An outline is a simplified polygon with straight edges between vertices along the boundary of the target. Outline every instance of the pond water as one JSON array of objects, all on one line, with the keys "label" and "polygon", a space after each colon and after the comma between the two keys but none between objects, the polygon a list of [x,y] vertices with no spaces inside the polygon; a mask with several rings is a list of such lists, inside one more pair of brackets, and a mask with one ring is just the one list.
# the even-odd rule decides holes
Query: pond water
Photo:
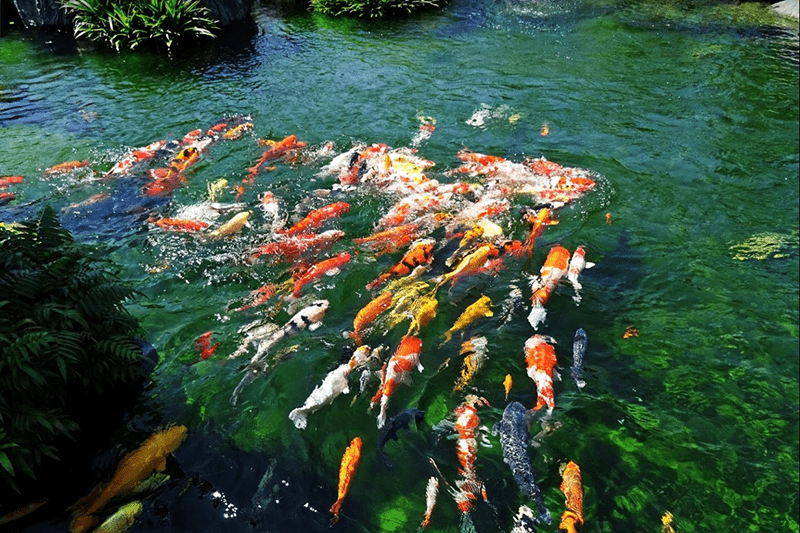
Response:
[{"label": "pond water", "polygon": [[[131,531],[417,531],[424,514],[426,481],[441,471],[439,495],[428,532],[467,530],[448,488],[460,477],[456,441],[433,427],[463,403],[466,392],[482,397],[475,468],[489,500],[476,499],[470,519],[477,532],[510,531],[519,505],[535,506],[516,484],[492,429],[510,400],[533,408],[538,392],[525,369],[524,344],[534,332],[555,338],[558,363],[550,431],[533,439],[528,454],[554,523],[537,525],[537,531],[557,531],[564,504],[559,466],[571,460],[581,466],[587,532],[656,532],[669,511],[679,532],[798,530],[798,320],[798,171],[798,27],[754,27],[720,11],[688,13],[627,3],[456,0],[439,11],[392,22],[349,21],[259,8],[254,27],[239,28],[196,50],[167,58],[152,54],[78,51],[58,38],[8,31],[0,40],[0,175],[22,175],[25,181],[7,188],[16,198],[0,209],[3,223],[35,216],[45,201],[61,211],[62,223],[86,242],[101,243],[142,297],[129,305],[161,357],[140,411],[130,418],[125,446],[110,442],[107,448],[126,452],[163,424],[184,424],[190,435],[176,452],[169,481],[144,499],[145,508]],[[368,410],[377,379],[360,396],[357,373],[350,375],[350,392],[309,416],[307,429],[297,429],[287,417],[355,347],[347,335],[359,310],[381,292],[364,285],[400,260],[406,248],[380,254],[353,241],[376,232],[378,222],[401,197],[380,187],[343,188],[325,165],[354,146],[416,147],[416,155],[436,163],[424,175],[443,183],[488,183],[490,176],[456,173],[463,148],[518,163],[538,157],[591,172],[596,187],[553,211],[558,224],[545,227],[530,257],[505,259],[500,269],[441,286],[436,317],[420,328],[422,370],[394,390],[388,416],[414,406],[424,411],[424,419],[383,448],[395,466],[387,471],[378,453],[377,408]],[[264,305],[236,312],[254,289],[291,279],[291,262],[245,261],[252,248],[274,239],[259,198],[271,191],[290,225],[322,205],[344,200],[351,208],[321,227],[346,233],[315,260],[352,251],[352,261],[302,288],[300,306],[318,297],[331,302],[321,327],[278,341],[271,371],[244,388],[235,407],[228,402],[251,356],[227,360],[246,337],[239,329],[261,318],[283,326],[295,310],[274,297]],[[211,143],[170,194],[143,196],[147,170],[166,166],[170,156],[159,154],[118,179],[101,176],[132,149],[231,119],[254,124],[241,138]],[[547,316],[536,332],[529,323],[531,283],[554,244],[587,247],[580,302],[565,277],[546,304]],[[209,210],[209,184],[228,180],[216,202],[235,203],[235,186],[246,185],[239,200],[252,214],[247,226],[229,238],[210,240],[194,234],[163,231],[148,219],[206,217],[211,231],[234,214]],[[337,524],[330,526],[342,454],[357,435],[364,446]],[[460,341],[486,336],[488,359],[462,392],[452,393],[461,368]],[[528,230],[520,209],[538,204],[535,195],[512,194],[510,208],[493,217],[508,238],[525,240]],[[243,182],[266,149],[257,139],[280,140],[292,134],[307,145],[297,158],[268,161],[248,184]],[[486,294],[494,310],[443,345],[443,336],[467,306]],[[427,283],[447,271],[443,261],[456,247],[444,223],[429,234],[438,242]],[[589,335],[582,390],[570,378],[573,335],[581,327]],[[396,327],[365,329],[364,342],[394,351],[408,329],[408,319]],[[66,530],[70,517],[66,510],[43,508],[23,531]],[[194,340],[209,330],[221,345],[208,360],[200,360]],[[44,169],[74,159],[91,163],[74,171],[47,176]],[[514,309],[511,290],[521,289],[523,309]],[[508,373],[514,382],[506,400],[502,381]],[[541,430],[541,410],[532,421],[531,436]]]}]

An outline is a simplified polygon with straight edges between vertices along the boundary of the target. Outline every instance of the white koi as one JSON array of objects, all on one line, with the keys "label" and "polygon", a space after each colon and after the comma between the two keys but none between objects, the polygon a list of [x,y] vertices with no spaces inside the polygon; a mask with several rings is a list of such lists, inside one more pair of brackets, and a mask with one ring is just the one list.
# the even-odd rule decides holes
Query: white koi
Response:
[{"label": "white koi", "polygon": [[585,250],[583,245],[577,247],[572,256],[568,267],[567,278],[572,285],[575,291],[575,295],[573,298],[577,304],[582,299],[579,292],[582,287],[578,280],[579,277],[584,268],[592,268],[595,264],[591,262],[587,262],[585,258]]}]

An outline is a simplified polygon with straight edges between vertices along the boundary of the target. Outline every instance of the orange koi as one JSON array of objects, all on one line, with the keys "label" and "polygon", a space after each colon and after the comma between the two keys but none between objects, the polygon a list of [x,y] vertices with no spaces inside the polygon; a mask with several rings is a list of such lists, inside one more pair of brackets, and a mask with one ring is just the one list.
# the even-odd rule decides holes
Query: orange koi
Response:
[{"label": "orange koi", "polygon": [[0,189],[5,189],[12,185],[21,183],[25,180],[23,176],[7,176],[0,178]]},{"label": "orange koi", "polygon": [[344,213],[348,212],[350,208],[350,204],[345,202],[335,202],[313,211],[293,226],[287,230],[281,233],[291,236],[306,232],[310,229],[314,229],[319,227],[326,221],[332,218],[338,217]]},{"label": "orange koi", "polygon": [[390,228],[373,234],[366,237],[352,239],[355,244],[368,247],[375,252],[380,254],[385,253],[390,253],[401,247],[411,243],[417,236],[420,229],[420,225],[416,223],[411,223]]},{"label": "orange koi", "polygon": [[433,250],[436,243],[435,239],[423,239],[414,243],[400,261],[377,278],[366,285],[367,289],[371,290],[392,277],[401,277],[410,274],[417,268],[429,266],[433,258]]},{"label": "orange koi", "polygon": [[570,254],[568,250],[560,245],[556,245],[550,250],[540,271],[540,274],[531,284],[533,291],[531,299],[533,304],[531,312],[529,313],[528,320],[534,329],[538,329],[538,325],[544,320],[546,313],[544,307],[553,291],[554,291],[560,280],[567,271],[570,258]]},{"label": "orange koi", "polygon": [[221,344],[221,341],[211,346],[211,338],[213,334],[213,331],[208,331],[196,339],[195,344],[196,349],[199,353],[201,359],[206,360],[214,353]]},{"label": "orange koi", "polygon": [[208,223],[202,221],[170,218],[163,218],[153,221],[153,224],[163,229],[172,231],[185,232],[196,232],[201,231],[208,227]]},{"label": "orange koi", "polygon": [[47,498],[37,500],[9,512],[1,517],[0,518],[0,526],[23,517],[35,511],[48,502]]},{"label": "orange koi", "polygon": [[539,335],[532,335],[525,343],[524,347],[525,361],[527,369],[527,375],[535,382],[537,389],[537,401],[532,410],[537,411],[547,405],[547,417],[549,418],[555,407],[553,384],[553,370],[557,363],[555,349],[551,343],[556,342],[550,337]]},{"label": "orange koi", "polygon": [[357,436],[350,443],[343,455],[340,466],[338,489],[338,497],[330,509],[330,513],[334,513],[330,523],[335,524],[339,519],[340,508],[347,493],[354,474],[358,466],[361,456],[362,443],[361,438]]},{"label": "orange koi", "polygon": [[243,311],[256,306],[266,303],[276,292],[276,286],[273,284],[268,284],[260,287],[250,293],[246,299],[247,303],[238,308],[234,309],[237,311]]},{"label": "orange koi", "polygon": [[86,160],[81,161],[78,160],[74,161],[70,161],[58,164],[48,168],[42,172],[44,176],[51,176],[56,174],[67,173],[77,169],[85,167],[89,165],[90,161]]},{"label": "orange koi", "polygon": [[264,152],[255,166],[248,168],[249,174],[246,179],[250,180],[254,179],[262,165],[268,161],[274,160],[287,155],[291,152],[300,148],[305,147],[307,143],[303,141],[298,141],[296,135],[290,135],[279,141],[274,141],[270,140],[264,141],[259,141],[270,148]]},{"label": "orange koi", "polygon": [[610,212],[607,212],[605,216],[607,224],[611,225],[612,223],[612,216]]},{"label": "orange koi", "polygon": [[559,488],[566,498],[565,505],[566,509],[562,515],[559,529],[571,533],[577,533],[584,523],[583,506],[583,502],[584,490],[582,485],[580,467],[575,463],[571,461],[563,468],[562,475],[562,481]]},{"label": "orange koi", "polygon": [[543,136],[548,136],[550,132],[550,129],[548,124],[547,123],[543,123],[540,130],[540,135]]},{"label": "orange koi", "polygon": [[549,208],[545,208],[538,210],[535,214],[531,215],[527,211],[524,216],[525,220],[529,223],[530,231],[525,241],[525,245],[528,251],[529,258],[532,253],[536,241],[541,235],[545,227],[549,225],[554,225],[558,224],[558,221],[552,218],[552,214]]},{"label": "orange koi", "polygon": [[503,383],[505,394],[505,400],[507,400],[513,383],[512,376],[509,374],[507,374],[504,379]]},{"label": "orange koi", "polygon": [[16,198],[16,194],[12,192],[0,192],[0,206],[8,204],[10,202]]},{"label": "orange koi", "polygon": [[377,419],[377,428],[382,428],[386,421],[388,403],[397,385],[408,382],[410,378],[410,372],[416,367],[420,373],[424,370],[420,362],[422,342],[418,337],[407,335],[401,341],[395,352],[387,363],[383,365],[381,385],[371,400],[370,408],[380,402],[380,412]]},{"label": "orange koi", "polygon": [[100,522],[99,517],[95,514],[104,508],[109,501],[116,497],[123,497],[131,493],[135,487],[155,471],[162,472],[166,467],[167,457],[175,451],[185,439],[188,431],[185,426],[171,426],[163,431],[153,434],[137,449],[123,457],[119,463],[110,481],[104,485],[98,485],[85,497],[80,499],[72,507],[73,513],[73,519],[70,525],[70,533],[84,533]]},{"label": "orange koi", "polygon": [[372,300],[357,313],[353,323],[353,332],[349,333],[351,337],[359,347],[362,343],[361,332],[365,326],[373,322],[377,316],[387,309],[388,309],[392,301],[392,292],[386,291]]},{"label": "orange koi", "polygon": [[638,335],[638,329],[632,326],[629,326],[626,330],[623,335],[623,339],[626,339],[639,336]]},{"label": "orange koi", "polygon": [[251,263],[254,262],[263,255],[268,255],[272,261],[294,261],[304,255],[314,254],[329,246],[344,236],[346,232],[339,230],[329,230],[319,234],[299,234],[289,239],[283,239],[260,246],[250,253],[249,259]]},{"label": "orange koi", "polygon": [[304,286],[310,282],[320,278],[327,273],[333,274],[338,273],[340,267],[351,260],[351,255],[347,252],[342,252],[331,258],[322,261],[313,265],[300,276],[295,282],[292,290],[292,294],[295,298],[299,297],[301,291]]}]

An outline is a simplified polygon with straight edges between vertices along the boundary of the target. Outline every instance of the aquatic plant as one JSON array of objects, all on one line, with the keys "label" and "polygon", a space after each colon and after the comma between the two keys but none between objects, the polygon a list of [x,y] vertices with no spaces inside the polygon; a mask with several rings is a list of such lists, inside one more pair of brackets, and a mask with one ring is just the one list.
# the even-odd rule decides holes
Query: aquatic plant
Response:
[{"label": "aquatic plant", "polygon": [[102,410],[97,401],[141,376],[142,351],[132,339],[138,328],[138,322],[122,305],[136,293],[110,272],[108,262],[101,258],[98,250],[76,242],[68,231],[61,226],[53,208],[45,207],[38,219],[17,225],[11,229],[0,226],[0,366],[0,474],[2,482],[17,490],[20,472],[32,478],[45,456],[57,458],[57,444],[65,438],[76,435],[84,418],[94,417],[101,418]]},{"label": "aquatic plant", "polygon": [[395,15],[411,13],[426,9],[439,7],[447,3],[442,0],[311,0],[311,8],[320,13],[331,16],[348,16],[378,18]]},{"label": "aquatic plant", "polygon": [[180,38],[190,36],[203,36],[214,37],[213,30],[218,29],[217,23],[210,15],[209,9],[201,4],[199,0],[136,0],[124,3],[116,3],[109,0],[58,0],[62,7],[74,15],[74,34],[76,38],[85,37],[92,41],[103,42],[118,51],[122,48],[134,49],[145,43],[163,43],[169,51]]}]

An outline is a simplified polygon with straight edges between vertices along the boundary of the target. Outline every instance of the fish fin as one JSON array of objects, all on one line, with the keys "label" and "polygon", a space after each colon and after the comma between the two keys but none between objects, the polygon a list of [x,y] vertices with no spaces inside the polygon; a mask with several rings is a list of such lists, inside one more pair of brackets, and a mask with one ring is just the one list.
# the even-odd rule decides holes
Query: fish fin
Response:
[{"label": "fish fin", "polygon": [[350,392],[349,385],[347,385],[342,389],[342,393],[345,394],[349,394]]},{"label": "fish fin", "polygon": [[156,472],[161,472],[165,470],[166,466],[166,462],[167,457],[163,456],[160,460],[155,467]]},{"label": "fish fin", "polygon": [[532,327],[537,331],[539,324],[543,322],[546,316],[546,309],[542,306],[534,306],[531,310],[527,318]]},{"label": "fish fin", "polygon": [[325,271],[325,275],[332,276],[339,274],[341,271],[341,269],[337,267]]},{"label": "fish fin", "polygon": [[591,268],[597,265],[595,264],[597,263],[590,262],[586,262],[584,268]]},{"label": "fish fin", "polygon": [[294,424],[297,429],[305,429],[307,425],[307,413],[300,408],[298,408],[291,411],[288,416],[289,418]]},{"label": "fish fin", "polygon": [[313,331],[319,328],[322,324],[321,322],[314,322],[309,325],[308,325],[307,329],[310,331]]}]

